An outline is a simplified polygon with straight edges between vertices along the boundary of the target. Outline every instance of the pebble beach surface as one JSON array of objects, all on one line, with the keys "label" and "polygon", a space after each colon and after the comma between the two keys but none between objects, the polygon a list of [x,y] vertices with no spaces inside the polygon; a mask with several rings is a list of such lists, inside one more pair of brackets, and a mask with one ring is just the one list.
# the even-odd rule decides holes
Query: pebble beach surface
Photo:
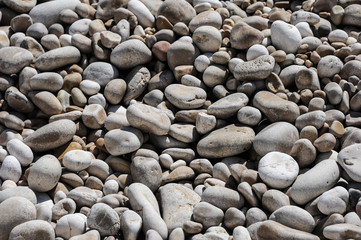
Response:
[{"label": "pebble beach surface", "polygon": [[361,239],[361,0],[258,1],[254,0],[32,0],[0,0],[0,240],[16,239],[37,240],[134,240],[138,239],[157,240],[324,240]]}]

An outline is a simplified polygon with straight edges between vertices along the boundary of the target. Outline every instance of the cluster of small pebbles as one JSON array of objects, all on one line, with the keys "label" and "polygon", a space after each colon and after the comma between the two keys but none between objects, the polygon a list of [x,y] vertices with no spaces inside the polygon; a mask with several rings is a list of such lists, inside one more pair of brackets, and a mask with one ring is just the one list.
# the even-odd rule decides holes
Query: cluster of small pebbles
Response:
[{"label": "cluster of small pebbles", "polygon": [[14,239],[39,240],[134,240],[138,239],[161,240],[286,240],[361,239],[361,0],[309,0],[283,1],[230,0],[0,0],[0,240]]}]

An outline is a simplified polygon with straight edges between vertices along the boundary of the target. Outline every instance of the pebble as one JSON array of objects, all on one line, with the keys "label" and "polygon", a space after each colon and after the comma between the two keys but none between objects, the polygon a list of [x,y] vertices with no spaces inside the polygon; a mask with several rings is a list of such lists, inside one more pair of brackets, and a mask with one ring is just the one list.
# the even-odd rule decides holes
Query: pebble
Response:
[{"label": "pebble", "polygon": [[135,39],[131,39],[123,42],[113,49],[111,53],[110,58],[111,63],[120,69],[129,69],[139,65],[145,64],[151,61],[152,57],[151,51],[142,41]]},{"label": "pebble", "polygon": [[71,46],[64,46],[66,47],[57,48],[49,51],[41,55],[36,59],[35,63],[35,67],[41,71],[51,71],[67,65],[77,63],[81,58],[81,54],[79,50],[75,47]]},{"label": "pebble", "polygon": [[106,204],[102,203],[97,203],[92,206],[88,215],[87,216],[87,226],[91,229],[99,230],[98,231],[102,237],[103,236],[116,235],[118,232],[120,228],[120,220],[119,216],[115,210],[110,207]]},{"label": "pebble", "polygon": [[9,239],[17,239],[21,238],[26,239],[33,240],[37,239],[42,240],[55,240],[55,233],[53,228],[50,223],[47,222],[42,220],[32,220],[18,225],[12,229],[9,235]]},{"label": "pebble", "polygon": [[32,63],[33,59],[33,54],[29,51],[23,48],[11,46],[7,47],[4,47],[0,49],[0,72],[6,74],[10,75],[11,74],[15,74],[21,71],[24,67],[28,66]]},{"label": "pebble", "polygon": [[283,21],[279,20],[276,21],[271,24],[271,35],[272,43],[276,48],[280,50],[284,50],[287,53],[296,53],[297,50],[301,43],[302,38],[300,33],[296,27]]},{"label": "pebble", "polygon": [[299,134],[295,126],[289,123],[285,122],[277,122],[268,126],[258,133],[254,139],[253,143],[253,147],[259,156],[263,156],[270,152],[274,152],[274,151],[283,153],[290,154],[293,145],[299,138]]},{"label": "pebble", "polygon": [[223,157],[227,157],[247,151],[250,148],[255,137],[255,133],[251,128],[247,127],[243,127],[232,124],[222,128],[213,131],[208,135],[200,140],[197,145],[197,152],[203,157],[218,158]]},{"label": "pebble", "polygon": [[247,79],[248,80],[259,80],[267,78],[271,73],[275,65],[275,60],[272,56],[268,55],[262,55],[250,61],[237,64],[234,70],[234,77],[238,80],[242,81]]},{"label": "pebble", "polygon": [[285,100],[270,92],[266,91],[260,91],[254,96],[253,101],[253,106],[259,109],[270,121],[274,122],[285,121],[290,122],[294,122],[300,114],[298,106],[293,102]]},{"label": "pebble", "polygon": [[34,205],[28,200],[22,197],[11,197],[0,203],[0,208],[2,217],[0,220],[0,239],[8,239],[12,229],[21,224],[36,219],[36,209]]},{"label": "pebble", "polygon": [[61,166],[57,158],[52,155],[45,155],[37,160],[31,168],[29,172],[28,179],[28,183],[30,188],[35,191],[42,192],[46,192],[50,190],[55,187],[59,180],[62,172],[61,170]]},{"label": "pebble", "polygon": [[[10,199],[24,197],[36,211],[30,219],[20,221],[0,232],[0,239],[14,239],[25,234],[23,238],[66,239],[182,239],[359,239],[360,212],[357,155],[360,139],[360,68],[359,3],[350,0],[284,1],[255,1],[181,0],[74,1],[70,0],[40,1],[3,0],[0,12],[0,127],[0,206]],[[15,219],[23,219],[21,211],[12,210],[0,225],[10,223]],[[200,207],[205,206],[218,214],[210,220]],[[102,222],[106,214],[116,225]],[[33,232],[44,232],[44,237]]]},{"label": "pebble", "polygon": [[182,228],[184,223],[191,220],[192,214],[195,219],[194,210],[195,208],[200,201],[201,197],[193,191],[186,187],[180,184],[170,183],[163,186],[159,189],[160,197],[160,205],[162,209],[162,216],[167,226],[169,233],[178,228]]},{"label": "pebble", "polygon": [[340,177],[340,171],[338,166],[335,160],[329,159],[321,162],[316,165],[308,171],[299,177],[298,177],[289,190],[289,196],[298,204],[305,204],[311,200],[317,197],[326,191],[330,189],[336,184]]},{"label": "pebble", "polygon": [[224,215],[223,211],[219,208],[207,202],[201,202],[194,205],[193,215],[194,221],[201,223],[203,227],[207,229],[210,227],[214,226],[218,226],[222,222]]},{"label": "pebble", "polygon": [[263,156],[260,160],[258,166],[258,172],[261,179],[269,186],[273,188],[280,189],[286,188],[291,185],[296,178],[299,171],[299,167],[296,161],[292,157],[287,154],[279,152],[270,152]]}]

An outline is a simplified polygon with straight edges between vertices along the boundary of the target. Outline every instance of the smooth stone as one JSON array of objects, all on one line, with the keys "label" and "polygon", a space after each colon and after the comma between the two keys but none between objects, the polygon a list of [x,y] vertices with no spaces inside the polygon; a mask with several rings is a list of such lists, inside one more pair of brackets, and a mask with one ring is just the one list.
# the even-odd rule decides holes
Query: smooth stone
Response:
[{"label": "smooth stone", "polygon": [[120,217],[120,229],[122,232],[125,240],[136,240],[139,235],[142,225],[142,218],[135,212],[131,210],[126,210]]},{"label": "smooth stone", "polygon": [[11,46],[12,47],[4,47],[0,49],[0,72],[6,74],[10,75],[11,74],[16,74],[21,71],[24,67],[28,66],[32,63],[33,59],[33,54],[29,51],[23,48]]},{"label": "smooth stone", "polygon": [[220,32],[217,28],[210,26],[202,26],[195,29],[195,30],[192,36],[193,41],[202,52],[215,52],[221,47],[222,37]]},{"label": "smooth stone", "polygon": [[300,111],[297,105],[293,102],[285,100],[270,92],[266,91],[260,91],[253,97],[253,106],[257,108],[272,122],[277,122],[281,121],[294,122],[299,115],[300,115]]},{"label": "smooth stone", "polygon": [[340,177],[340,171],[338,166],[335,160],[329,159],[320,162],[313,167],[305,173],[297,178],[289,190],[288,194],[298,205],[303,205],[312,200],[333,187],[336,184]]},{"label": "smooth stone", "polygon": [[83,79],[89,80],[93,81],[97,83],[102,87],[104,87],[112,80],[118,77],[119,73],[117,69],[112,64],[104,62],[93,62],[86,67],[83,72]]},{"label": "smooth stone", "polygon": [[336,187],[329,190],[323,193],[319,198],[318,203],[317,201],[317,206],[321,213],[328,215],[335,213],[344,214],[346,210],[349,199],[349,195],[348,191],[344,188],[340,186],[336,186]]},{"label": "smooth stone", "polygon": [[357,239],[361,237],[361,227],[353,224],[341,223],[337,224],[333,224],[325,227],[323,231],[323,235],[329,239],[334,239],[332,240],[341,239]]},{"label": "smooth stone", "polygon": [[175,24],[179,22],[183,22],[183,23],[187,24],[196,16],[196,12],[192,6],[191,4],[184,0],[177,1],[171,0],[165,0],[160,6],[157,12],[157,16],[161,15],[168,19],[170,23],[174,25]]},{"label": "smooth stone", "polygon": [[264,208],[266,210],[271,213],[284,206],[289,206],[290,204],[290,198],[284,193],[279,190],[273,189],[269,189],[271,190],[267,190],[262,196],[262,205]]},{"label": "smooth stone", "polygon": [[193,191],[186,187],[179,184],[174,183],[170,183],[163,186],[159,189],[160,197],[160,204],[162,211],[162,216],[166,223],[168,228],[168,231],[171,232],[175,229],[182,228],[185,222],[191,220],[192,215],[194,212],[194,206],[200,201],[201,197]]},{"label": "smooth stone", "polygon": [[196,46],[196,45],[191,42],[184,39],[180,39],[171,44],[169,48],[168,47],[167,57],[167,61],[169,68],[173,71],[177,66],[186,65],[193,65],[194,62],[200,53],[199,49]]},{"label": "smooth stone", "polygon": [[255,59],[259,57],[264,55],[268,55],[269,53],[266,47],[260,44],[256,44],[252,46],[247,50],[246,58],[248,62]]},{"label": "smooth stone", "polygon": [[216,11],[210,10],[202,12],[201,12],[194,17],[189,23],[189,28],[191,32],[193,32],[198,28],[202,26],[211,26],[217,29],[220,29],[222,25],[222,18],[220,14]]},{"label": "smooth stone", "polygon": [[5,240],[9,239],[10,231],[15,227],[25,222],[37,219],[36,218],[36,209],[34,205],[28,200],[22,197],[12,197],[0,203],[0,210],[1,214],[0,223],[0,239]]},{"label": "smooth stone", "polygon": [[200,156],[208,158],[220,158],[227,157],[239,154],[246,151],[250,148],[255,137],[255,134],[252,128],[247,127],[243,127],[232,124],[222,128],[213,131],[208,135],[199,141],[197,145],[197,151]]},{"label": "smooth stone", "polygon": [[279,77],[281,80],[284,86],[285,87],[287,88],[294,85],[295,81],[295,78],[298,72],[303,69],[308,69],[304,66],[295,65],[291,65],[282,69],[279,75]]},{"label": "smooth stone", "polygon": [[96,203],[98,198],[96,191],[87,187],[81,186],[73,189],[67,194],[67,197],[73,199],[76,203],[78,208],[79,207],[85,206],[90,207]]},{"label": "smooth stone", "polygon": [[203,76],[202,74],[204,84],[209,87],[214,87],[217,85],[223,84],[227,78],[229,71],[228,73],[228,69],[221,65],[218,65],[214,64],[216,65],[211,65],[206,68],[203,73]]},{"label": "smooth stone", "polygon": [[297,128],[291,124],[286,122],[278,122],[271,124],[258,133],[254,139],[253,143],[253,147],[258,155],[263,156],[270,152],[274,151],[283,153],[290,154],[293,145],[299,138],[299,134]]},{"label": "smooth stone", "polygon": [[251,238],[250,234],[247,229],[248,228],[246,228],[242,226],[239,226],[233,229],[233,239],[236,240],[251,240]]},{"label": "smooth stone", "polygon": [[337,156],[337,162],[352,180],[357,182],[361,182],[361,175],[359,172],[359,168],[361,167],[361,163],[359,160],[359,158],[361,150],[361,144],[357,143],[355,143],[351,145],[343,148],[342,149]]},{"label": "smooth stone", "polygon": [[50,155],[45,155],[38,159],[35,163],[31,168],[29,173],[28,180],[29,187],[35,191],[42,192],[46,192],[50,190],[55,187],[59,180],[61,175],[61,166],[57,158],[49,154]]},{"label": "smooth stone", "polygon": [[261,179],[270,187],[278,189],[282,189],[287,187],[291,185],[296,178],[299,171],[299,167],[296,161],[289,155],[284,153],[278,152],[270,152],[263,156],[260,160],[258,166],[258,173]]},{"label": "smooth stone", "polygon": [[49,51],[39,56],[35,62],[35,67],[40,70],[43,71],[50,71],[63,67],[67,65],[74,64],[79,62],[81,58],[81,54],[79,50],[75,47],[71,46],[67,46],[65,47],[57,48]]},{"label": "smooth stone", "polygon": [[360,15],[359,14],[361,10],[361,6],[357,4],[351,4],[345,8],[344,16],[342,20],[342,23],[346,25],[349,25],[357,27],[361,27],[360,19]]},{"label": "smooth stone", "polygon": [[344,64],[344,65],[342,69],[341,70],[340,75],[343,79],[347,79],[352,76],[354,75],[358,77],[359,78],[361,78],[361,74],[358,70],[361,66],[361,61],[355,60],[351,60]]},{"label": "smooth stone", "polygon": [[320,16],[314,13],[306,11],[300,10],[296,11],[291,14],[291,24],[294,25],[301,22],[306,22],[310,24],[310,25],[314,25],[318,23],[320,20]]},{"label": "smooth stone", "polygon": [[110,131],[105,134],[104,139],[104,144],[107,150],[111,155],[115,156],[125,154],[136,151],[136,150],[140,148],[140,147],[143,142],[143,136],[141,132],[137,129],[128,127],[128,128],[119,129],[115,129]]},{"label": "smooth stone", "polygon": [[135,99],[141,95],[145,90],[151,77],[150,70],[149,72],[148,68],[141,66],[140,66],[133,68],[133,69],[127,76],[125,80],[127,83],[127,90],[124,97],[123,101],[127,106],[133,98],[134,99]]},{"label": "smooth stone", "polygon": [[169,131],[169,135],[180,141],[187,143],[189,143],[194,142],[198,140],[199,136],[194,125],[188,124],[172,124]]},{"label": "smooth stone", "polygon": [[64,81],[61,75],[56,73],[50,72],[43,72],[45,73],[40,73],[30,78],[29,83],[31,89],[34,90],[45,90],[53,92],[60,90],[62,88]]},{"label": "smooth stone", "polygon": [[48,91],[33,91],[28,94],[28,95],[31,100],[34,104],[36,106],[45,114],[47,115],[51,115],[60,114],[62,111],[62,106],[60,102],[55,96],[54,94]]},{"label": "smooth stone", "polygon": [[129,10],[136,16],[138,20],[140,25],[145,28],[147,27],[151,27],[153,26],[155,22],[155,18],[154,17],[150,11],[141,1],[136,0],[132,0],[128,2],[128,10]]},{"label": "smooth stone", "polygon": [[[110,81],[109,81],[107,85],[105,86],[104,91],[104,95],[107,100],[112,104],[119,104],[125,95],[126,90],[127,86],[125,81],[122,79],[114,79]],[[100,86],[99,89],[100,91]]]},{"label": "smooth stone", "polygon": [[146,64],[151,61],[152,57],[152,53],[150,49],[141,41],[136,39],[131,39],[123,42],[113,49],[110,56],[110,62],[114,65],[120,69],[129,69],[134,67],[140,65]]},{"label": "smooth stone", "polygon": [[312,91],[320,90],[320,84],[319,79],[317,75],[318,72],[312,70],[306,69],[302,69],[296,74],[295,79],[295,83],[297,87],[298,90],[310,89]]},{"label": "smooth stone", "polygon": [[227,209],[226,213],[225,211],[223,222],[226,227],[230,229],[233,229],[239,226],[243,226],[246,220],[245,217],[244,213],[240,210],[236,208],[230,207],[232,208]]},{"label": "smooth stone", "polygon": [[187,86],[179,84],[172,84],[167,87],[166,86],[165,92],[164,92],[167,99],[175,106],[181,109],[194,109],[203,106],[207,96],[206,92],[201,88],[197,87]]},{"label": "smooth stone", "polygon": [[282,239],[308,240],[317,240],[321,239],[317,236],[310,233],[294,229],[286,226],[274,221],[270,220],[269,220],[260,224],[259,228],[257,230],[257,238],[260,239],[267,239],[271,240]]},{"label": "smooth stone", "polygon": [[327,98],[330,103],[335,105],[339,104],[342,100],[342,89],[338,84],[334,82],[330,82],[324,87],[324,91],[326,94]]},{"label": "smooth stone", "polygon": [[278,49],[283,50],[287,53],[296,53],[301,42],[302,38],[300,33],[296,27],[290,24],[288,24],[280,20],[276,20],[278,21],[273,22],[271,26],[271,34],[272,44]]},{"label": "smooth stone", "polygon": [[290,205],[291,206],[284,206],[280,208],[275,211],[270,215],[269,220],[272,220],[291,228],[310,233],[312,232],[316,225],[315,221],[311,214],[305,210],[299,207]]},{"label": "smooth stone", "polygon": [[87,216],[87,226],[92,229],[97,229],[101,236],[103,236],[116,235],[120,229],[120,220],[119,216],[115,210],[110,207],[106,204],[102,203],[97,203],[92,206],[88,215]]},{"label": "smooth stone", "polygon": [[131,174],[134,181],[134,182],[138,182],[142,183],[148,187],[154,192],[158,189],[162,181],[162,174],[161,167],[159,163],[156,159],[147,157],[138,156],[134,158],[133,157],[130,167]]},{"label": "smooth stone", "polygon": [[241,23],[236,23],[232,28],[230,35],[230,41],[232,48],[234,48],[240,50],[244,50],[256,44],[261,44],[264,38],[264,36],[262,32],[257,29],[252,27],[245,23],[239,22]]},{"label": "smooth stone", "polygon": [[64,216],[57,221],[55,228],[55,232],[57,237],[61,237],[67,239],[71,238],[71,237],[83,234],[86,230],[86,216],[80,213],[76,213],[74,214],[69,214]]},{"label": "smooth stone", "polygon": [[194,205],[193,215],[194,221],[201,223],[203,226],[203,228],[207,229],[210,227],[214,226],[218,226],[222,222],[224,215],[223,211],[219,208],[207,202],[201,202]]},{"label": "smooth stone", "polygon": [[100,240],[101,238],[99,232],[96,230],[90,230],[85,233],[80,235],[79,235],[71,237],[69,240]]},{"label": "smooth stone", "polygon": [[6,156],[2,163],[0,170],[0,178],[5,181],[6,180],[11,180],[15,182],[16,183],[18,182],[22,174],[22,171],[20,163],[14,156],[9,155],[7,156]]},{"label": "smooth stone", "polygon": [[201,199],[202,202],[207,202],[223,210],[224,211],[231,207],[240,208],[244,205],[244,200],[243,196],[236,191],[225,187],[211,186],[210,186],[206,188],[202,194]]},{"label": "smooth stone", "polygon": [[75,213],[76,209],[76,205],[75,201],[70,198],[65,198],[55,203],[53,207],[51,208],[52,214],[52,220],[57,220],[66,215]]},{"label": "smooth stone", "polygon": [[133,210],[139,213],[142,218],[143,222],[143,231],[145,234],[148,230],[152,229],[156,231],[160,234],[163,239],[166,239],[168,235],[168,231],[167,226],[163,219],[161,218],[158,203],[152,191],[148,187],[141,183],[133,183],[126,189],[125,194],[129,199],[130,204]]},{"label": "smooth stone", "polygon": [[82,113],[82,120],[85,126],[92,129],[98,129],[102,127],[104,125],[106,117],[106,113],[103,107],[99,104],[88,104],[90,105],[86,105]]},{"label": "smooth stone", "polygon": [[295,126],[300,130],[307,126],[313,126],[317,129],[320,129],[323,125],[324,124],[326,119],[326,113],[320,110],[316,110],[316,111],[309,112],[301,115],[296,119]]},{"label": "smooth stone", "polygon": [[55,23],[59,22],[59,15],[61,11],[65,9],[69,9],[74,11],[76,6],[76,5],[81,2],[77,0],[76,1],[70,0],[56,0],[58,1],[50,2],[45,2],[37,5],[33,8],[31,10],[29,13],[34,22],[39,22],[43,23],[46,27],[48,27]]},{"label": "smooth stone", "polygon": [[262,119],[262,113],[257,108],[249,106],[243,106],[237,113],[237,118],[240,123],[245,124],[251,126],[256,126]]},{"label": "smooth stone", "polygon": [[267,78],[272,72],[275,65],[275,60],[272,56],[268,55],[262,55],[250,61],[237,64],[234,70],[234,76],[237,80],[241,80],[241,81],[245,80],[249,81],[250,80],[259,80]]},{"label": "smooth stone", "polygon": [[34,240],[55,240],[55,233],[54,229],[50,223],[46,221],[40,220],[32,220],[18,225],[12,229],[9,235],[9,240],[21,239]]},{"label": "smooth stone", "polygon": [[226,96],[218,100],[212,104],[207,108],[207,114],[212,115],[213,115],[218,118],[228,118],[236,114],[238,110],[247,105],[248,101],[248,96],[242,93],[235,93]]},{"label": "smooth stone", "polygon": [[36,130],[35,132],[24,139],[24,143],[29,146],[32,150],[36,152],[40,152],[49,150],[54,149],[64,144],[72,139],[76,131],[76,127],[74,122],[70,120],[64,119],[63,120],[59,120],[48,124]]},{"label": "smooth stone", "polygon": [[89,167],[91,163],[91,161],[94,157],[92,153],[86,151],[80,150],[72,150],[70,151],[69,151],[63,156],[62,163],[66,168],[72,171],[77,172],[85,169]]},{"label": "smooth stone", "polygon": [[32,191],[29,187],[23,186],[17,186],[4,189],[4,184],[1,192],[0,193],[0,203],[4,201],[9,198],[14,197],[21,197],[25,198],[34,204],[38,203],[37,202],[37,198],[33,190]]},{"label": "smooth stone", "polygon": [[166,113],[161,110],[151,106],[144,104],[140,104],[136,103],[132,104],[127,108],[126,115],[128,121],[131,126],[137,128],[146,132],[149,132],[158,135],[166,135],[169,131],[171,123],[169,118]]}]

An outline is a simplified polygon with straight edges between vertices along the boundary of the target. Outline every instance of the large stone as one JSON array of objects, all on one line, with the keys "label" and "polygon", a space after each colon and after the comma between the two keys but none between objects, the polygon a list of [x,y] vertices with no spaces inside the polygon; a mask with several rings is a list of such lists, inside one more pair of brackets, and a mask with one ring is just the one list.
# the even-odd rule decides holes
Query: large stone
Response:
[{"label": "large stone", "polygon": [[235,24],[232,28],[230,36],[231,47],[239,50],[243,50],[247,49],[253,45],[256,44],[261,44],[263,40],[264,36],[262,32],[255,28],[254,28],[243,22],[242,22]]},{"label": "large stone", "polygon": [[105,87],[110,81],[118,77],[119,73],[117,69],[111,64],[104,62],[95,62],[90,64],[84,69],[83,74],[83,79],[86,80],[91,80],[98,83],[101,87]]},{"label": "large stone", "polygon": [[136,39],[131,39],[123,42],[113,49],[110,56],[110,62],[114,65],[120,69],[129,69],[139,65],[145,64],[151,61],[152,57],[152,53],[150,49],[141,41]]},{"label": "large stone", "polygon": [[235,69],[234,70],[234,77],[238,80],[245,81],[266,79],[272,72],[275,65],[275,60],[272,56],[268,55],[262,55],[253,60],[246,62],[242,62],[236,65]]},{"label": "large stone", "polygon": [[300,33],[296,27],[280,20],[276,20],[278,21],[273,22],[271,26],[271,34],[272,44],[278,49],[283,50],[287,53],[296,53],[300,44],[301,44],[302,37]]},{"label": "large stone", "polygon": [[90,210],[89,214],[87,216],[87,224],[89,228],[98,230],[101,236],[103,236],[116,235],[118,232],[120,228],[120,220],[119,216],[116,211],[106,204],[102,203],[95,203]]},{"label": "large stone", "polygon": [[128,128],[119,129],[115,129],[111,130],[105,134],[104,139],[104,145],[109,153],[114,156],[122,155],[125,154],[133,152],[139,149],[141,146],[143,142],[143,136],[141,132],[137,129],[128,127]]},{"label": "large stone", "polygon": [[36,217],[36,209],[34,205],[28,200],[22,197],[12,197],[0,203],[0,211],[1,215],[0,222],[0,240],[9,240],[9,235],[12,229],[18,225],[28,221],[34,220]]},{"label": "large stone", "polygon": [[167,18],[173,25],[177,23],[178,22],[182,22],[186,24],[187,24],[196,16],[196,12],[192,6],[191,4],[184,0],[165,0],[160,6],[157,13],[157,17],[161,15]]},{"label": "large stone", "polygon": [[303,205],[317,197],[326,191],[330,189],[336,184],[340,177],[340,170],[335,160],[329,159],[322,161],[309,170],[305,173],[298,177],[289,190],[289,195],[298,205]]},{"label": "large stone", "polygon": [[75,47],[71,46],[64,46],[66,47],[57,48],[49,51],[39,56],[35,62],[35,67],[41,71],[51,71],[68,65],[77,63],[79,62],[81,58],[81,54],[79,50]]},{"label": "large stone", "polygon": [[29,187],[35,191],[42,192],[46,192],[50,190],[55,187],[59,180],[62,172],[61,167],[59,160],[55,157],[51,155],[44,155],[43,157],[39,158],[31,168],[27,179],[28,181]]},{"label": "large stone", "polygon": [[57,148],[57,147],[61,146],[71,140],[75,134],[76,130],[76,126],[74,122],[70,120],[65,119],[59,120],[48,124],[40,128],[30,135],[24,139],[24,143],[30,147],[33,151],[37,152],[41,152]]},{"label": "large stone", "polygon": [[246,151],[250,148],[255,137],[255,134],[252,128],[239,126],[232,124],[214,131],[199,141],[197,145],[197,153],[203,157],[210,158],[219,158],[228,157],[242,153]]},{"label": "large stone", "polygon": [[337,161],[339,165],[343,168],[349,177],[353,180],[357,182],[361,182],[361,175],[360,171],[361,165],[361,144],[357,143],[359,144],[353,144],[349,146],[342,149],[337,156]]},{"label": "large stone", "polygon": [[290,154],[293,145],[299,138],[299,134],[297,128],[291,124],[286,122],[277,122],[272,124],[271,124],[258,133],[254,139],[253,143],[253,147],[258,155],[263,156],[270,152],[275,151]]},{"label": "large stone", "polygon": [[162,181],[162,170],[160,165],[158,161],[153,158],[147,157],[137,156],[132,159],[132,162],[130,166],[130,169],[133,181],[142,183],[148,187],[154,192],[158,189]]},{"label": "large stone", "polygon": [[345,11],[344,16],[342,22],[343,24],[348,25],[359,27],[361,27],[361,14],[360,16],[361,10],[361,6],[358,4],[351,4],[345,8]]},{"label": "large stone", "polygon": [[270,121],[274,122],[285,121],[290,122],[294,122],[300,114],[298,105],[291,101],[285,100],[270,92],[266,91],[259,91],[254,97],[253,102],[253,106],[259,109]]},{"label": "large stone", "polygon": [[30,240],[55,240],[55,233],[54,229],[50,223],[46,221],[42,220],[30,220],[32,221],[25,222],[16,226],[16,227],[12,229],[9,236],[9,240],[23,239]]},{"label": "large stone", "polygon": [[0,49],[0,72],[6,74],[10,75],[11,74],[16,74],[21,71],[24,67],[28,66],[32,63],[33,59],[33,54],[29,51],[23,48],[11,46],[12,47],[5,47]]},{"label": "large stone", "polygon": [[163,186],[159,189],[160,197],[160,205],[162,209],[162,215],[164,220],[167,225],[169,233],[170,232],[178,227],[182,228],[184,223],[189,220],[190,220],[193,213],[193,206],[201,200],[200,196],[195,192],[184,186],[180,184],[170,183]]},{"label": "large stone", "polygon": [[216,186],[210,186],[206,188],[202,194],[201,199],[202,202],[207,202],[225,211],[229,208],[232,207],[238,208],[238,209],[242,208],[245,202],[243,196],[239,193],[236,191],[229,188]]}]

